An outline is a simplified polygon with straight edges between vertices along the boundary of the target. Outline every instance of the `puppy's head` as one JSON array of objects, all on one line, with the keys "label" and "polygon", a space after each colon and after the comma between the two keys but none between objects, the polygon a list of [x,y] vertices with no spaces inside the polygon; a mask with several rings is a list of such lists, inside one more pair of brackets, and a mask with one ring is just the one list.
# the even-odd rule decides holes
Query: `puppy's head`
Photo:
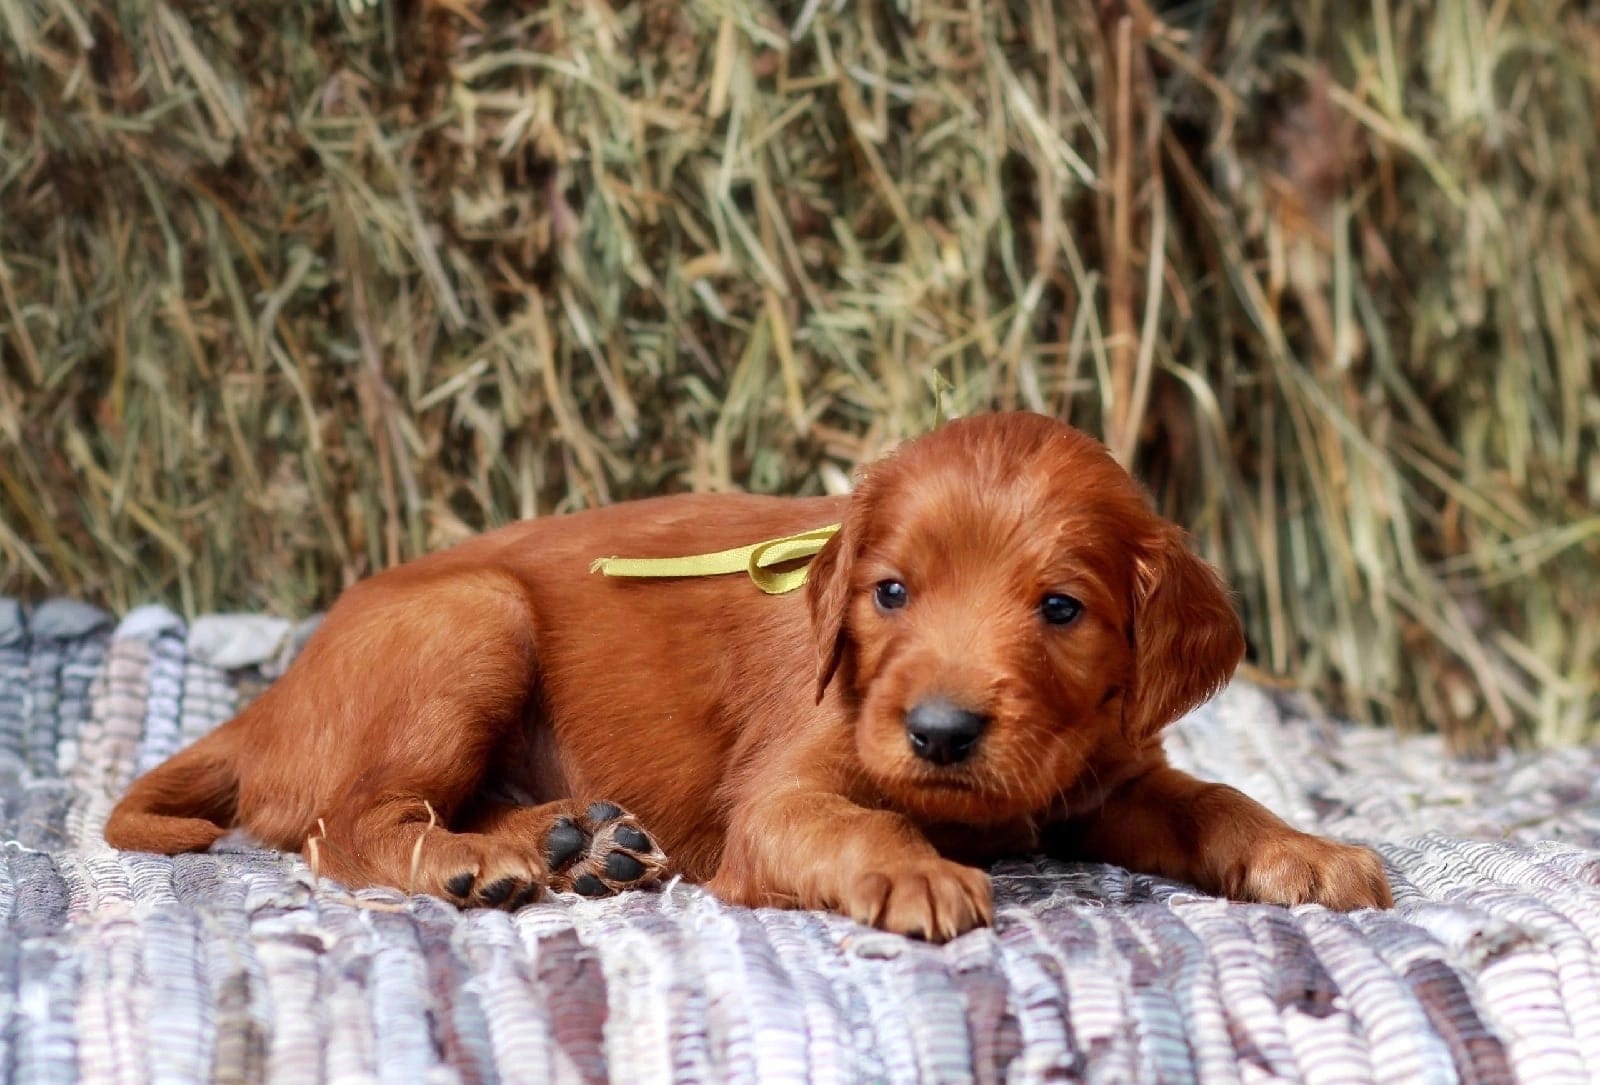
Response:
[{"label": "puppy's head", "polygon": [[840,531],[813,561],[807,592],[818,654],[818,699],[835,683],[855,712],[855,745],[863,771],[891,800],[919,817],[973,823],[996,822],[1039,812],[1076,783],[1092,755],[1117,742],[1137,748],[1225,684],[1243,653],[1242,628],[1215,570],[1188,551],[1182,531],[1153,513],[1142,491],[1099,443],[1054,419],[1022,413],[979,416],[950,423],[871,466],[861,476]]}]

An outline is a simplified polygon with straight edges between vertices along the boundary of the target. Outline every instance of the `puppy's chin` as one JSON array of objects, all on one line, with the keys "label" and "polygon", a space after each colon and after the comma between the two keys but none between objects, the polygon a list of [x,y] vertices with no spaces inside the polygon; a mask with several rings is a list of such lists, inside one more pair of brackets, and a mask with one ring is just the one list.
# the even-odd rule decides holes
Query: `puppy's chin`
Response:
[{"label": "puppy's chin", "polygon": [[944,767],[929,765],[907,752],[878,748],[876,743],[863,743],[861,762],[866,774],[888,805],[920,821],[981,826],[1007,823],[1041,814],[1076,786],[1081,759],[1064,749],[1044,758],[1019,758],[1003,747],[981,751],[968,762]]},{"label": "puppy's chin", "polygon": [[1037,804],[1022,800],[1015,792],[996,788],[992,781],[977,778],[975,774],[942,773],[934,778],[915,773],[885,778],[875,778],[874,782],[892,807],[920,822],[958,824],[975,826],[998,825],[1029,816],[1037,810]]}]

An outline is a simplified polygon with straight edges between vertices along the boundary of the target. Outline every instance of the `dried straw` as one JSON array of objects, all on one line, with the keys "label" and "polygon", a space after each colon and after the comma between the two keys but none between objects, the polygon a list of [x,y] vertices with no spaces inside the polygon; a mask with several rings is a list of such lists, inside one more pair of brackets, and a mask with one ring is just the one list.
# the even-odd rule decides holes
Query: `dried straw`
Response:
[{"label": "dried straw", "polygon": [[505,520],[671,489],[837,490],[854,462],[934,422],[937,385],[947,412],[1015,404],[1056,413],[1103,434],[1233,576],[1260,665],[1358,716],[1441,728],[1463,745],[1590,738],[1600,715],[1600,403],[1595,342],[1600,323],[1600,26],[1584,5],[1441,0],[1431,5],[998,2],[779,3],[727,0],[497,4],[474,2],[0,0],[0,591],[303,614],[359,575]]}]

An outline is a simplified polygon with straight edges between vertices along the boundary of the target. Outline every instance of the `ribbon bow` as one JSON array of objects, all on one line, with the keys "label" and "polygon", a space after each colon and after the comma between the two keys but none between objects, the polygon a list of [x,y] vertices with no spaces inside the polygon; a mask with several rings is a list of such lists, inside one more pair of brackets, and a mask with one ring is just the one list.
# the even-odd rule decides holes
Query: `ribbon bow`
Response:
[{"label": "ribbon bow", "polygon": [[782,594],[801,588],[807,579],[808,566],[781,570],[772,567],[814,557],[841,527],[836,523],[799,533],[709,554],[664,558],[601,557],[591,564],[590,571],[613,577],[699,577],[744,572],[760,590],[768,594]]}]

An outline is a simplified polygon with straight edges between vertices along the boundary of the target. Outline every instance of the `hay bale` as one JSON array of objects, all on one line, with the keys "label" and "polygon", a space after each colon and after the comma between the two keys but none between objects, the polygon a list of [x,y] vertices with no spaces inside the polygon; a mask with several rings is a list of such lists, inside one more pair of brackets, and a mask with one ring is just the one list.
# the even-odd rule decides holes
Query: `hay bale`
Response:
[{"label": "hay bale", "polygon": [[1170,5],[1015,2],[872,5],[645,0],[631,5],[297,0],[275,3],[10,0],[0,4],[0,429],[15,451],[0,460],[0,590],[71,593],[118,607],[160,599],[193,613],[229,607],[304,614],[361,574],[507,520],[667,489],[740,487],[797,493],[839,486],[850,466],[937,415],[998,405],[1050,410],[1105,436],[1235,579],[1260,667],[1292,677],[1353,715],[1442,728],[1464,744],[1589,737],[1600,714],[1599,441],[1600,230],[1596,223],[1597,23],[1579,5]]}]

